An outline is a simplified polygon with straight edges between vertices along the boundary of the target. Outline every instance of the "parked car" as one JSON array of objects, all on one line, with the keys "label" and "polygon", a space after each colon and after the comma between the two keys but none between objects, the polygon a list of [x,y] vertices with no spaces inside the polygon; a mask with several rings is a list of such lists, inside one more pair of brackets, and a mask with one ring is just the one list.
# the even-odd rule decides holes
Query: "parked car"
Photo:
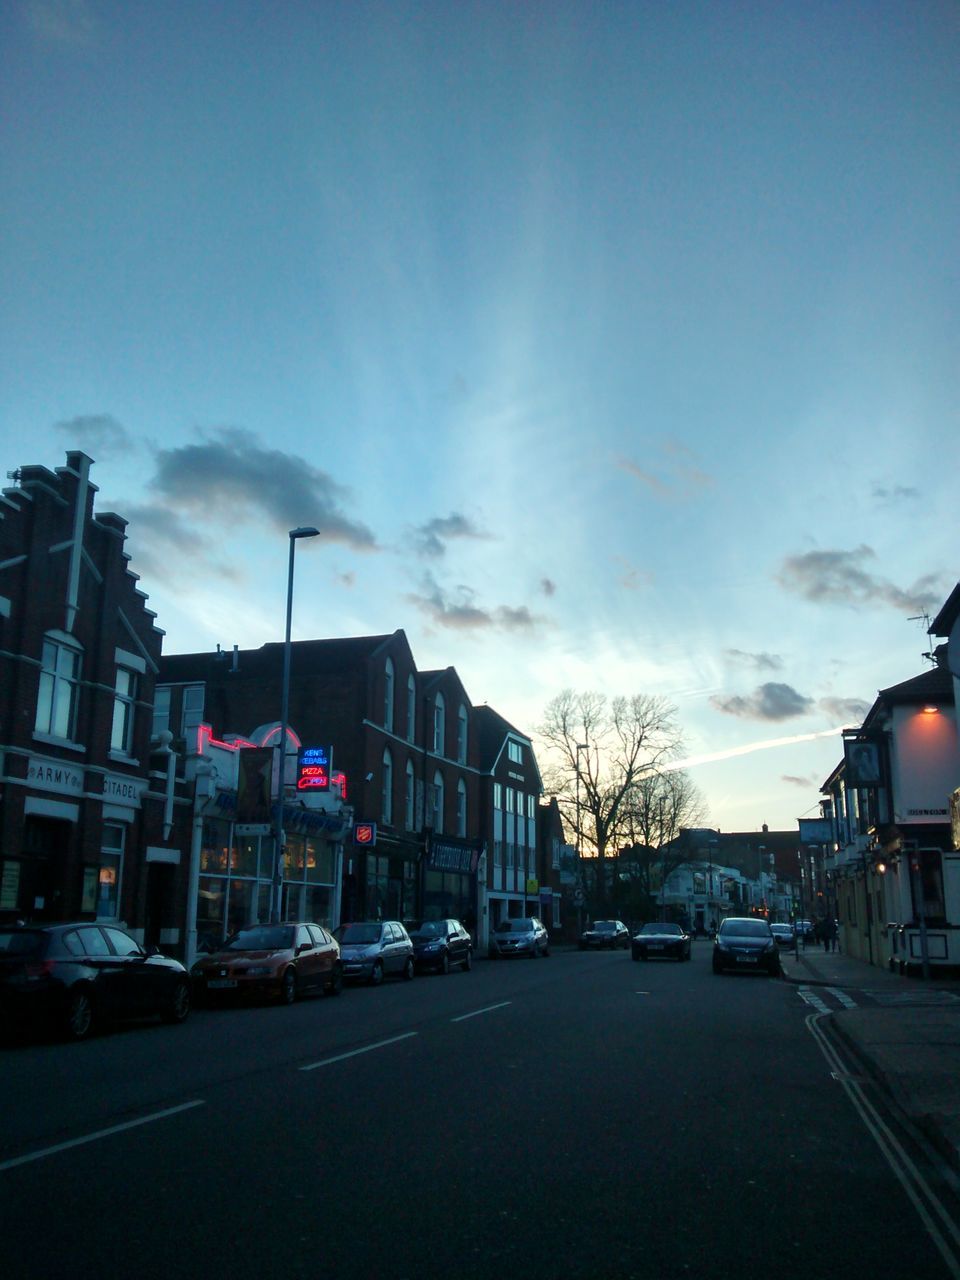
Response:
[{"label": "parked car", "polygon": [[538,918],[531,916],[504,919],[495,926],[491,945],[493,957],[505,957],[517,955],[528,956],[535,959],[539,956],[549,957],[549,936],[545,927]]},{"label": "parked car", "polygon": [[580,936],[579,943],[580,949],[613,949],[619,947],[625,949],[630,946],[630,935],[626,926],[621,920],[597,920],[587,927]]},{"label": "parked car", "polygon": [[712,965],[714,974],[720,974],[727,969],[736,969],[742,971],[765,969],[770,976],[781,976],[781,965],[778,945],[767,921],[763,918],[751,917],[746,918],[728,917],[722,922],[714,944]]},{"label": "parked car", "polygon": [[197,960],[191,971],[196,996],[205,1002],[224,996],[271,996],[288,1005],[309,991],[321,991],[329,995],[338,995],[342,989],[343,975],[339,944],[323,927],[311,922],[287,922],[280,924],[261,924],[238,930],[214,952]]},{"label": "parked car", "polygon": [[452,919],[423,921],[410,935],[413,944],[415,964],[418,969],[430,969],[446,974],[453,965],[460,964],[464,970],[472,969],[472,937],[458,920]]},{"label": "parked car", "polygon": [[388,974],[400,975],[407,980],[414,978],[415,966],[414,946],[403,924],[397,921],[374,921],[343,924],[335,932],[340,944],[344,978],[365,980],[375,986],[380,985]]},{"label": "parked car", "polygon": [[691,956],[691,937],[680,924],[647,922],[631,940],[631,955],[633,960],[647,960],[651,958],[675,958],[679,961],[689,960]]},{"label": "parked car", "polygon": [[793,946],[795,941],[795,935],[793,927],[789,924],[785,923],[774,923],[769,926],[779,946]]},{"label": "parked car", "polygon": [[190,1011],[190,982],[183,964],[160,954],[156,946],[141,947],[134,937],[115,925],[82,922],[51,925],[16,925],[0,929],[0,1026],[50,1022],[71,1039],[82,1040],[98,1027],[112,1021],[158,1015],[169,1023],[183,1023]]}]

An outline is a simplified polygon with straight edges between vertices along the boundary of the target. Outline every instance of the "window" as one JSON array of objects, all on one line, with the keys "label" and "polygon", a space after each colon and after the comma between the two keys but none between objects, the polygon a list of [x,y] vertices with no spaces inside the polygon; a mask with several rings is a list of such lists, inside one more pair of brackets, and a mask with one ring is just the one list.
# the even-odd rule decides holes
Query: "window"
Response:
[{"label": "window", "polygon": [[515,809],[515,794],[514,789],[508,787],[506,790],[506,811],[509,813],[514,813]]},{"label": "window", "polygon": [[384,675],[384,696],[383,725],[388,731],[393,732],[394,716],[394,665],[389,655],[385,660]]},{"label": "window", "polygon": [[155,739],[159,738],[160,733],[169,730],[171,702],[171,690],[169,686],[159,686],[155,688],[152,726],[151,731],[151,737]]},{"label": "window", "polygon": [[498,839],[494,843],[494,865],[500,867],[503,865],[503,841]]},{"label": "window", "polygon": [[94,913],[98,919],[116,919],[119,915],[119,902],[125,830],[123,826],[107,823],[102,828],[100,857],[99,864],[86,867],[84,876],[82,910]]},{"label": "window", "polygon": [[456,818],[457,828],[457,835],[462,838],[466,836],[467,812],[467,799],[466,786],[464,780],[459,779],[457,789],[457,814]]},{"label": "window", "polygon": [[497,782],[493,786],[493,808],[501,811],[503,807],[503,788],[501,783]]},{"label": "window", "polygon": [[523,750],[521,744],[511,740],[508,743],[508,758],[512,763],[523,764]]},{"label": "window", "polygon": [[117,956],[141,955],[141,949],[135,940],[121,930],[105,927],[103,931]]},{"label": "window", "polygon": [[188,747],[195,746],[196,732],[203,718],[204,702],[204,685],[190,685],[183,688],[183,695],[181,719],[181,736],[188,740]]},{"label": "window", "polygon": [[527,797],[528,812],[527,813],[528,818],[535,819],[536,815],[536,796],[532,794]]},{"label": "window", "polygon": [[407,686],[407,740],[413,742],[415,738],[416,712],[416,686],[413,674],[408,675]]},{"label": "window", "polygon": [[392,757],[389,749],[385,748],[383,753],[382,764],[381,793],[381,815],[383,823],[388,825],[392,823],[393,817],[392,809],[393,801],[393,776]]},{"label": "window", "polygon": [[42,646],[41,669],[35,727],[37,731],[67,740],[71,740],[75,728],[81,656],[79,651],[55,640],[45,639]]},{"label": "window", "polygon": [[468,720],[466,707],[461,704],[458,711],[457,728],[457,761],[465,765],[467,758]]},{"label": "window", "polygon": [[438,693],[434,699],[433,720],[433,754],[443,757],[445,749],[444,734],[445,710],[445,704],[442,694]]},{"label": "window", "polygon": [[442,774],[438,770],[434,775],[431,798],[431,818],[433,830],[437,833],[441,833],[443,829],[444,791],[444,782]]},{"label": "window", "polygon": [[414,767],[412,761],[408,760],[406,765],[405,776],[404,804],[405,818],[405,829],[411,832],[414,828],[415,814],[415,780]]},{"label": "window", "polygon": [[110,746],[111,750],[128,755],[132,754],[135,711],[135,701],[138,689],[138,677],[136,673],[125,668],[118,667],[116,676],[113,720]]}]

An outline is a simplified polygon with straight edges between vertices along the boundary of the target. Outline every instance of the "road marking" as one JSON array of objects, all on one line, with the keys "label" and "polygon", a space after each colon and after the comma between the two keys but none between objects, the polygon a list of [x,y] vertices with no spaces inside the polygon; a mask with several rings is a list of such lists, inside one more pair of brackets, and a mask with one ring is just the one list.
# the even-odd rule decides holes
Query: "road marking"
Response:
[{"label": "road marking", "polygon": [[858,1008],[857,1003],[843,991],[834,987],[827,987],[826,990],[838,1000],[838,1002],[846,1008]]},{"label": "road marking", "polygon": [[829,1006],[817,995],[809,988],[802,986],[798,988],[798,993],[803,1001],[817,1009],[819,1013],[826,1014],[830,1012]]},{"label": "road marking", "polygon": [[[944,1259],[951,1277],[960,1280],[960,1229],[913,1161],[865,1094],[856,1077],[845,1070],[843,1061],[819,1025],[822,1014],[807,1015],[806,1024],[831,1068],[831,1074],[842,1086],[918,1214],[931,1239]],[[939,1226],[934,1219],[934,1215],[940,1218]]]},{"label": "road marking", "polygon": [[506,1007],[512,1003],[512,1001],[506,1001],[489,1006],[474,1011],[451,1019],[451,1022],[456,1023],[502,1008]]},{"label": "road marking", "polygon": [[299,1068],[300,1071],[306,1072],[373,1051],[377,1049],[418,1035],[418,1032],[408,1032],[369,1045],[365,1047],[330,1057]]},{"label": "road marking", "polygon": [[122,1132],[168,1117],[205,1104],[204,1100],[195,1100],[131,1121],[120,1124],[31,1153],[31,1154],[0,1162],[0,1172],[5,1172],[13,1168]]}]

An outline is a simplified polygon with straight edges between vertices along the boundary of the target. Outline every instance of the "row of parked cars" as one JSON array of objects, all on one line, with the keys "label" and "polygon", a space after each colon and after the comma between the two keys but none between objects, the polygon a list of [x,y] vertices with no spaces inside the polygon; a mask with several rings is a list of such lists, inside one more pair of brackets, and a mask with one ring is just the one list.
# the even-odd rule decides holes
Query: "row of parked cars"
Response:
[{"label": "row of parked cars", "polygon": [[[761,970],[778,977],[781,972],[779,949],[783,942],[782,930],[788,931],[791,943],[794,936],[793,925],[772,926],[762,917],[726,917],[714,938],[712,968],[715,975],[731,970],[744,971]],[[623,922],[618,920],[598,920],[589,925],[580,936],[580,949],[601,949],[630,948],[633,961],[644,961],[657,958],[671,958],[681,962],[691,960],[692,935],[679,923],[665,922],[650,922],[643,925],[632,937]]]},{"label": "row of parked cars", "polygon": [[[457,919],[427,920],[410,932],[399,920],[347,923],[332,932],[312,921],[259,924],[241,929],[196,961],[189,973],[179,961],[161,954],[156,946],[143,946],[119,926],[90,922],[50,925],[0,925],[0,1031],[29,1023],[48,1023],[71,1039],[84,1040],[99,1024],[152,1016],[175,1024],[186,1020],[192,1004],[209,1005],[222,1000],[246,996],[273,998],[286,1005],[309,993],[339,996],[345,981],[354,980],[378,986],[390,975],[410,981],[419,970],[445,974],[456,967],[469,972],[473,963],[473,938]],[[537,917],[504,919],[493,931],[492,955],[548,957],[549,933]]]}]

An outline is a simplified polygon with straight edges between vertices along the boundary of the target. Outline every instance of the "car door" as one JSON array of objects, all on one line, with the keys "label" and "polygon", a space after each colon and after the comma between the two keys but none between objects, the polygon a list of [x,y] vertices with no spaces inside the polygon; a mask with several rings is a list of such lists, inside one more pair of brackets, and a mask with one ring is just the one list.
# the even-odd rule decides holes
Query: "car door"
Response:
[{"label": "car door", "polygon": [[398,924],[392,923],[387,926],[390,931],[390,940],[388,944],[389,960],[389,971],[395,973],[402,972],[406,961],[406,952],[403,933]]},{"label": "car door", "polygon": [[78,928],[77,933],[86,955],[86,962],[93,976],[94,1000],[98,1011],[110,1018],[122,1016],[126,1004],[125,987],[125,966],[123,960],[112,951],[100,926],[89,924]]},{"label": "car door", "polygon": [[161,966],[149,964],[146,954],[135,939],[119,928],[103,925],[102,930],[119,964],[118,1002],[117,1016],[128,1017],[155,1012],[161,1007],[170,974]]},{"label": "car door", "polygon": [[333,948],[329,945],[323,930],[318,926],[311,924],[306,926],[312,944],[311,961],[312,984],[315,988],[320,989],[325,986],[328,981],[333,961]]}]

